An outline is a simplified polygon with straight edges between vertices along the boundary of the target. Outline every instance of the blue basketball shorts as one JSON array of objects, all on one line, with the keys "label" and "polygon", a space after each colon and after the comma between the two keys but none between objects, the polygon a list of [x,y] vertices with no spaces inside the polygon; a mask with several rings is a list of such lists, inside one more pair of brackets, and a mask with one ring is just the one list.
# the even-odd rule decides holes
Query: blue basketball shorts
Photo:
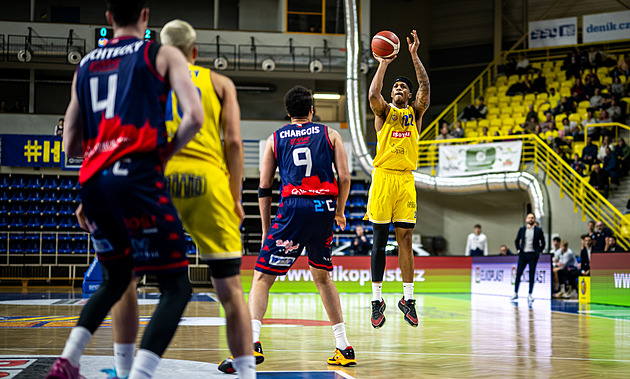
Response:
[{"label": "blue basketball shorts", "polygon": [[257,271],[273,275],[285,275],[305,248],[309,265],[319,269],[332,271],[331,246],[333,238],[334,218],[336,206],[336,200],[331,197],[290,196],[281,200],[276,216],[272,222],[269,232],[265,239],[255,266]]}]

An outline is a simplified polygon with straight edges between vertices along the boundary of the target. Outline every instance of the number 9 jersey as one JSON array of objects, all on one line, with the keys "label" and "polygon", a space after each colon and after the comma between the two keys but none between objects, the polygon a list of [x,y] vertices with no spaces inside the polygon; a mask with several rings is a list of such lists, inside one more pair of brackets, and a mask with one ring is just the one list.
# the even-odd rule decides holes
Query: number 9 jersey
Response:
[{"label": "number 9 jersey", "polygon": [[328,134],[328,126],[309,122],[305,124],[288,124],[274,132],[274,154],[280,173],[282,187],[281,192],[282,197],[295,196],[338,196],[338,189],[333,168],[334,156],[333,147]]}]

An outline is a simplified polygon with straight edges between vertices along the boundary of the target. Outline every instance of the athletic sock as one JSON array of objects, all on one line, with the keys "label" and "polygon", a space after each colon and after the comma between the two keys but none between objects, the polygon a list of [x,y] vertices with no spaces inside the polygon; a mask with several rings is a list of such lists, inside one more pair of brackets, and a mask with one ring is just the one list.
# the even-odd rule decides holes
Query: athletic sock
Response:
[{"label": "athletic sock", "polygon": [[150,379],[153,377],[161,358],[153,352],[145,349],[139,349],[134,361],[132,367],[131,371],[129,375],[129,379]]},{"label": "athletic sock", "polygon": [[135,347],[135,343],[130,343],[126,344],[120,343],[114,343],[114,347],[115,367],[118,378],[123,378],[129,375],[134,359]]},{"label": "athletic sock", "polygon": [[346,334],[345,325],[342,321],[342,323],[339,323],[332,326],[333,331],[336,341],[336,348],[343,350],[347,348],[350,344],[348,340]]},{"label": "athletic sock", "polygon": [[251,320],[252,332],[252,340],[255,344],[255,342],[259,342],[260,338],[261,328],[261,324],[262,324],[260,320],[253,319]]},{"label": "athletic sock", "polygon": [[372,300],[375,301],[381,301],[382,299],[382,282],[376,283],[373,282],[372,285],[372,292],[373,296]]},{"label": "athletic sock", "polygon": [[63,350],[61,357],[67,359],[72,365],[76,367],[79,365],[80,359],[84,350],[92,335],[87,328],[80,326],[75,326],[72,330]]},{"label": "athletic sock", "polygon": [[412,282],[410,283],[403,283],[403,292],[404,300],[409,300],[415,298],[413,297],[414,287],[414,283]]},{"label": "athletic sock", "polygon": [[256,363],[255,359],[253,355],[248,355],[246,356],[240,356],[233,359],[233,366],[237,374],[239,379],[256,379]]}]

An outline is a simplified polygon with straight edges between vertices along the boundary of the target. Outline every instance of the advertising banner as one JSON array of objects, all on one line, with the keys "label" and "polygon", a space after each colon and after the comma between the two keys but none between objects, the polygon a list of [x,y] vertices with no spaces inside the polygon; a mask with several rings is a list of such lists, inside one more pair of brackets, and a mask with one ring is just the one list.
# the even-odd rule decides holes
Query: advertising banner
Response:
[{"label": "advertising banner", "polygon": [[[414,273],[415,293],[470,293],[470,273],[471,261],[470,257],[414,257],[415,269]],[[372,292],[370,268],[371,261],[369,256],[333,256],[333,269],[331,276],[339,292],[346,293],[368,293]],[[278,293],[316,293],[317,289],[313,281],[306,256],[300,256],[286,275],[278,277],[270,292]],[[386,267],[383,286],[383,293],[400,293],[402,289],[402,279],[401,272],[398,266],[398,257],[389,255],[386,259]],[[257,257],[244,255],[241,267],[242,282],[245,293],[251,289],[251,280]]]},{"label": "advertising banner", "polygon": [[620,40],[630,39],[630,11],[605,13],[583,16],[583,43],[587,43]]},{"label": "advertising banner", "polygon": [[571,17],[567,18],[553,19],[548,20],[529,22],[529,48],[536,48],[556,46],[571,45],[577,44],[577,17]]},{"label": "advertising banner", "polygon": [[22,167],[60,167],[63,159],[63,149],[61,137],[40,135],[26,135],[2,134],[1,153],[0,161],[3,166]]},{"label": "advertising banner", "polygon": [[593,253],[591,256],[591,302],[595,303],[626,306],[630,306],[630,253]]},{"label": "advertising banner", "polygon": [[[472,260],[471,283],[471,294],[477,294],[513,296],[518,260],[518,256],[474,256]],[[537,299],[551,299],[551,255],[547,254],[542,254],[539,258],[536,269],[534,290],[532,296]],[[529,266],[527,266],[521,278],[521,283],[519,289],[519,297],[527,297],[529,289]]]},{"label": "advertising banner", "polygon": [[443,177],[467,176],[490,173],[514,171],[518,171],[521,159],[522,145],[522,141],[515,141],[511,142],[504,142],[469,145],[440,145],[439,149],[438,176]]},{"label": "advertising banner", "polygon": [[578,298],[580,303],[590,303],[591,293],[591,278],[588,276],[580,276],[578,280]]}]

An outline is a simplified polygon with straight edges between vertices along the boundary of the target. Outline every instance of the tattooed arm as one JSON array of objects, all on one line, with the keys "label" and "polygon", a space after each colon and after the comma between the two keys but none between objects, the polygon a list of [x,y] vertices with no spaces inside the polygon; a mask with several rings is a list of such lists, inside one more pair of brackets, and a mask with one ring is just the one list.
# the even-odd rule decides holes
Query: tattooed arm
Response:
[{"label": "tattooed arm", "polygon": [[387,67],[396,57],[385,59],[373,54],[375,59],[379,62],[379,66],[371,82],[369,90],[369,102],[372,110],[376,117],[375,120],[375,128],[378,133],[383,125],[389,111],[389,105],[383,97],[381,93],[383,85],[383,80]]},{"label": "tattooed arm", "polygon": [[419,84],[419,88],[416,94],[416,98],[413,104],[416,116],[418,132],[420,133],[422,124],[421,119],[428,108],[430,103],[430,85],[427,73],[419,57],[417,52],[420,42],[416,30],[413,30],[411,34],[413,41],[407,36],[407,39],[414,66],[417,79]]}]

